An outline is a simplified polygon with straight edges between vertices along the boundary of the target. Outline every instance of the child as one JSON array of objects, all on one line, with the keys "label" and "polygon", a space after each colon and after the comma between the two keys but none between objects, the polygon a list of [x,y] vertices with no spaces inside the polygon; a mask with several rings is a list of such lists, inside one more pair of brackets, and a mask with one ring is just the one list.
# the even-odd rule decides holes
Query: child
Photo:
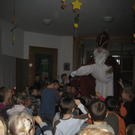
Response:
[{"label": "child", "polygon": [[66,75],[65,73],[61,75],[62,84],[61,82],[60,87],[60,89],[64,92],[62,93],[66,92],[67,78],[68,80],[67,73]]},{"label": "child", "polygon": [[[52,132],[49,130],[47,125],[45,124],[47,123],[42,122],[42,121],[39,116],[35,116],[35,119],[30,113],[26,112],[18,112],[20,113],[15,113],[10,119],[8,123],[8,129],[9,135],[34,135],[35,129],[35,123],[34,125],[35,121],[36,121],[39,125],[40,123],[40,127],[42,128],[44,134],[42,135],[52,135]],[[34,121],[34,119],[36,120]]]},{"label": "child", "polygon": [[[81,115],[83,113],[87,112],[83,110],[82,111],[78,108],[76,106],[75,109],[73,113],[72,112],[72,116]],[[54,125],[55,121],[59,120],[61,116],[61,113],[59,109],[58,108],[58,110],[55,115],[53,121],[53,127],[54,129]],[[68,93],[64,93],[61,98],[66,97],[72,98],[72,96]],[[79,99],[84,106],[85,106],[85,100],[81,98],[79,98]],[[59,108],[59,106],[57,107]],[[85,112],[82,112],[83,111]],[[80,113],[81,111],[81,114]]]},{"label": "child", "polygon": [[12,106],[12,104],[10,104],[7,108],[7,104],[11,102],[10,101],[12,97],[12,90],[8,87],[1,87],[0,90],[0,116],[2,116],[6,121],[8,119],[7,112],[6,114],[7,109],[11,108]]},{"label": "child", "polygon": [[38,92],[37,88],[33,87],[31,87],[29,88],[30,96],[31,104],[30,109],[32,105],[33,107],[34,105],[34,109],[32,115],[33,113],[33,117],[34,116],[38,115],[40,104],[40,99],[37,98],[38,94]]},{"label": "child", "polygon": [[130,124],[126,129],[126,135],[135,135],[135,124]]},{"label": "child", "polygon": [[35,81],[33,85],[33,87],[37,88],[39,91],[41,88],[40,78],[39,74],[35,74]]},{"label": "child", "polygon": [[29,94],[29,85],[27,85],[24,87],[24,91],[28,94]]},{"label": "child", "polygon": [[58,80],[55,80],[54,85],[56,86],[54,86],[56,90],[58,90],[60,86],[60,84]]},{"label": "child", "polygon": [[30,87],[29,90],[31,97],[33,94],[34,98],[36,96],[38,96],[38,91],[36,87]]},{"label": "child", "polygon": [[[59,97],[60,98],[63,94],[63,90],[59,88],[60,86],[59,81],[57,80],[55,80],[54,85],[55,91],[56,89]],[[57,113],[58,109],[58,103],[56,103],[55,106],[55,110]]]},{"label": "child", "polygon": [[[34,106],[32,106],[31,105],[31,101],[29,95],[23,95],[23,105],[24,105],[26,110],[32,115],[33,109],[34,111]],[[30,106],[32,107],[30,108],[29,109]]]},{"label": "child", "polygon": [[6,135],[7,133],[7,127],[5,122],[3,118],[1,116],[0,118],[0,135]]},{"label": "child", "polygon": [[113,134],[107,130],[105,129],[98,128],[94,127],[90,128],[86,128],[81,131],[81,133],[80,131],[78,135],[115,135]]},{"label": "child", "polygon": [[89,107],[89,111],[88,115],[90,119],[91,118],[93,122],[94,123],[86,127],[95,127],[107,129],[109,131],[114,134],[114,131],[112,127],[105,122],[103,122],[105,118],[105,116],[106,118],[108,114],[107,113],[107,109],[104,103],[98,99],[93,99],[90,104]]},{"label": "child", "polygon": [[89,105],[91,101],[91,99],[85,96],[81,97],[85,100],[85,107],[88,108],[89,108]]},{"label": "child", "polygon": [[69,79],[69,83],[74,80],[74,76],[73,78],[70,74],[68,78]]},{"label": "child", "polygon": [[130,124],[134,124],[135,122],[134,116],[135,110],[135,106],[134,108],[135,104],[134,102],[135,96],[135,87],[131,86],[127,86],[129,87],[124,87],[123,91],[121,95],[122,95],[122,99],[125,101],[121,104],[120,110],[120,114],[124,119],[126,126],[126,127]]},{"label": "child", "polygon": [[[55,114],[55,103],[58,103],[59,99],[57,92],[54,88],[54,82],[55,82],[54,78],[50,77],[49,77],[45,80],[45,84],[47,88],[44,89],[41,94],[41,102],[42,100],[41,104],[39,114],[42,120],[47,123],[50,128],[52,129],[52,124],[51,124],[53,120],[53,118]],[[37,135],[39,135],[39,131],[38,133],[36,132]]]},{"label": "child", "polygon": [[72,86],[71,89],[71,94],[72,94],[74,99],[81,97],[79,96],[79,92],[77,91],[76,90],[75,86]]},{"label": "child", "polygon": [[72,88],[70,84],[68,83],[66,86],[66,91],[64,93],[66,92],[71,94],[71,88]]},{"label": "child", "polygon": [[114,130],[116,135],[125,135],[125,131],[126,129],[124,120],[118,115],[115,113],[116,108],[117,104],[117,100],[112,96],[108,96],[105,100],[105,104],[107,108],[108,112],[108,116],[103,120],[106,121],[111,127],[112,125],[112,127]]},{"label": "child", "polygon": [[[87,112],[84,107],[80,102],[80,100],[75,100],[74,102],[73,98],[68,97],[65,97],[61,98],[61,99],[59,103],[59,109],[62,115],[61,119],[57,120],[54,125],[54,135],[75,135],[79,130],[81,125],[87,120],[88,120]],[[75,108],[75,103],[78,107],[78,108],[82,110],[82,112],[85,112],[85,114],[78,116],[73,116],[72,114]]]},{"label": "child", "polygon": [[42,121],[43,120],[39,117],[41,116],[34,116],[34,120],[37,122],[41,129],[42,129],[43,133],[42,135],[53,135],[52,132],[46,123]]},{"label": "child", "polygon": [[0,110],[4,109],[8,101],[11,99],[12,95],[12,90],[8,87],[1,87],[0,90]]},{"label": "child", "polygon": [[60,98],[63,94],[63,91],[60,89],[57,90],[59,96]]},{"label": "child", "polygon": [[80,84],[79,77],[77,76],[75,77],[74,77],[72,81],[70,81],[71,86],[74,86],[76,90],[77,91],[78,91],[78,87]]},{"label": "child", "polygon": [[27,113],[27,110],[26,110],[24,105],[22,105],[23,101],[22,102],[23,98],[21,94],[22,93],[17,92],[19,93],[17,93],[14,95],[13,96],[13,104],[14,104],[13,108],[7,110],[8,118],[10,118],[13,114],[17,112],[21,112],[26,111]]}]

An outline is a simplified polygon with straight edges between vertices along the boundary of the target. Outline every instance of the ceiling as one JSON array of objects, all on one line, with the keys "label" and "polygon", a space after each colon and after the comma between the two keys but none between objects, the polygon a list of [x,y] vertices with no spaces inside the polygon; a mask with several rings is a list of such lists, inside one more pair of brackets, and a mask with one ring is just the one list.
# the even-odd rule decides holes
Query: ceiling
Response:
[{"label": "ceiling", "polygon": [[[75,32],[73,25],[75,22],[74,18],[78,14],[72,11],[73,7],[71,3],[72,2],[76,1],[74,0],[66,0],[66,5],[68,6],[64,9],[61,8],[62,3],[61,0],[16,0],[15,3],[15,18],[17,21],[16,25],[21,29],[25,31],[55,35],[64,36],[73,36]],[[106,30],[109,35],[127,35],[132,36],[133,32],[134,32],[133,25],[133,10],[132,8],[133,4],[133,0],[79,0],[79,2],[82,2],[81,9],[81,10],[77,12],[80,13],[79,27],[77,29],[77,35],[80,36],[90,36],[97,35],[104,30],[105,32]],[[13,18],[14,0],[0,0],[0,18],[1,18],[11,23],[12,23]],[[102,18],[106,16],[112,16],[114,20],[110,23],[105,23]],[[47,26],[43,24],[43,19],[51,19],[52,21],[51,25]]]}]

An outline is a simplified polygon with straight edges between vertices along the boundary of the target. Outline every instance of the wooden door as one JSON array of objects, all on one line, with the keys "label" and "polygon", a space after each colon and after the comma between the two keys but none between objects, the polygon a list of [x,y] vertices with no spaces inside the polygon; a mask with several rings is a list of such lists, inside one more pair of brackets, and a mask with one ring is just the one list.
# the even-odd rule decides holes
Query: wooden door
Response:
[{"label": "wooden door", "polygon": [[57,62],[58,50],[56,49],[47,48],[39,47],[29,46],[29,61],[28,78],[28,82],[29,86],[33,86],[33,84],[35,80],[35,74],[39,74],[40,78],[40,82],[41,82],[43,88],[43,86],[44,80],[46,76],[51,76],[55,78],[56,80],[57,78]]}]

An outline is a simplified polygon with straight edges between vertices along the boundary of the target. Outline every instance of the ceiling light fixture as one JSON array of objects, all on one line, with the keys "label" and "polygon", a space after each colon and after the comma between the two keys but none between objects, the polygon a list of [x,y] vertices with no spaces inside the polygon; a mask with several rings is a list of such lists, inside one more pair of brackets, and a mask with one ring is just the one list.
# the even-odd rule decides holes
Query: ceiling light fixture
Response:
[{"label": "ceiling light fixture", "polygon": [[52,20],[48,19],[44,19],[43,22],[45,25],[50,25],[52,22]]},{"label": "ceiling light fixture", "polygon": [[112,16],[106,16],[104,17],[103,18],[104,22],[108,23],[112,22],[113,18]]}]

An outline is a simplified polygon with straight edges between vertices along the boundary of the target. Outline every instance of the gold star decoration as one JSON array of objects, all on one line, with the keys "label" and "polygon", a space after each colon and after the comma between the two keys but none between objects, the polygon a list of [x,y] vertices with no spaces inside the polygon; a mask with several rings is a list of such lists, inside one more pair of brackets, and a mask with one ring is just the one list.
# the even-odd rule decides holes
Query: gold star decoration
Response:
[{"label": "gold star decoration", "polygon": [[135,32],[133,35],[134,39],[135,37]]},{"label": "gold star decoration", "polygon": [[62,2],[65,2],[67,0],[62,0]]},{"label": "gold star decoration", "polygon": [[71,2],[71,3],[73,6],[73,11],[76,7],[79,11],[80,10],[80,6],[84,3],[82,3],[77,0],[75,2]]},{"label": "gold star decoration", "polygon": [[134,11],[135,13],[135,2],[133,2],[133,4],[132,8]]}]

